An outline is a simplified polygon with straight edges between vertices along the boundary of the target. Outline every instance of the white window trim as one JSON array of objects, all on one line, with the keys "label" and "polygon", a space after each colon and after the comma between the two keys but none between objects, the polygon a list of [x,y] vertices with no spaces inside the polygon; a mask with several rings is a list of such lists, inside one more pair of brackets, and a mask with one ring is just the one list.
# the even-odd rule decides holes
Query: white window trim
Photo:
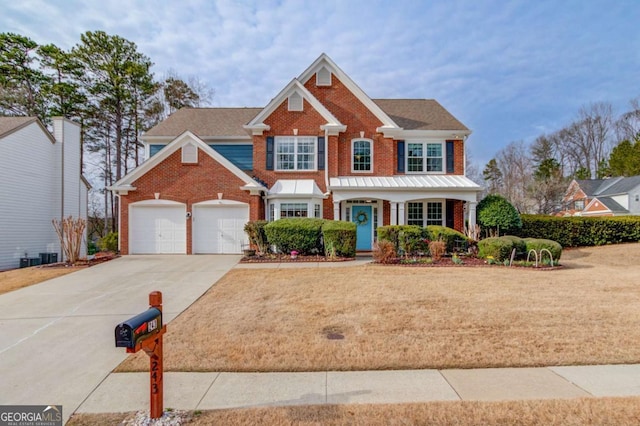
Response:
[{"label": "white window trim", "polygon": [[[405,140],[405,174],[446,174],[446,141],[442,140]],[[426,144],[440,144],[442,152],[442,171],[426,171],[427,165],[426,159],[427,149]],[[421,171],[409,171],[409,144],[417,144],[419,143],[423,145],[423,154],[422,158],[423,170]]]},{"label": "white window trim", "polygon": [[[304,135],[299,136],[276,136],[274,139],[274,171],[281,172],[316,172],[318,169],[317,165],[318,163],[318,139],[316,136]],[[309,138],[313,139],[314,149],[313,147],[314,159],[314,163],[312,168],[308,169],[298,169],[298,140],[302,138]],[[294,169],[283,169],[279,168],[278,157],[278,146],[281,142],[283,138],[294,139],[294,162],[295,166]]]},{"label": "white window trim", "polygon": [[404,223],[407,224],[409,223],[409,203],[421,203],[423,206],[423,211],[422,226],[425,227],[427,226],[428,203],[437,203],[441,204],[442,208],[442,216],[440,226],[446,226],[446,221],[447,213],[446,208],[447,204],[445,199],[427,199],[425,200],[415,200],[407,201],[405,205],[405,219]]},{"label": "white window trim", "polygon": [[[352,139],[351,144],[351,172],[354,173],[370,174],[374,173],[374,145],[372,139],[364,138],[355,138],[357,139]],[[363,141],[369,142],[370,148],[370,170],[355,170],[354,165],[354,147],[356,142],[360,142]]]},{"label": "white window trim", "polygon": [[273,198],[269,200],[268,213],[269,217],[265,218],[269,221],[271,221],[271,212],[273,212],[273,220],[275,221],[281,219],[281,204],[303,204],[307,205],[307,218],[315,218],[315,206],[316,204],[320,205],[320,218],[323,218],[323,200],[316,198]]}]

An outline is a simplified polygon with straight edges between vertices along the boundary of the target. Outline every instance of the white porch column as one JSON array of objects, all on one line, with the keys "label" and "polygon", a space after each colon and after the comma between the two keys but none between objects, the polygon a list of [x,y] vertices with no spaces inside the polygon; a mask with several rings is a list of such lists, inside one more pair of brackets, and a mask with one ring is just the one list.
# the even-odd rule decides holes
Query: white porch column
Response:
[{"label": "white porch column", "polygon": [[403,201],[402,203],[398,203],[398,224],[401,225],[405,225],[405,204]]},{"label": "white porch column", "polygon": [[335,202],[334,200],[333,205],[333,220],[340,220],[340,202]]},{"label": "white porch column", "polygon": [[476,210],[477,202],[469,202],[468,205],[468,212],[469,218],[468,216],[469,227],[470,229],[474,229],[476,224]]},{"label": "white porch column", "polygon": [[390,212],[390,225],[397,225],[397,202],[390,202],[391,211]]}]

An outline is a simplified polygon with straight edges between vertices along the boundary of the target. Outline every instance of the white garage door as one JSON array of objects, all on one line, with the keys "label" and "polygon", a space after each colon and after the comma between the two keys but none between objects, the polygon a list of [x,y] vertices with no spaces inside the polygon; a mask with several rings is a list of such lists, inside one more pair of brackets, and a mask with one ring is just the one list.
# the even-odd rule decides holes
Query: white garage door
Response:
[{"label": "white garage door", "polygon": [[186,254],[186,205],[179,203],[164,205],[132,205],[130,215],[130,254]]},{"label": "white garage door", "polygon": [[206,205],[194,205],[193,214],[193,253],[236,254],[242,252],[242,245],[247,243],[247,237],[244,231],[244,227],[249,218],[249,207],[245,204],[222,204]]}]

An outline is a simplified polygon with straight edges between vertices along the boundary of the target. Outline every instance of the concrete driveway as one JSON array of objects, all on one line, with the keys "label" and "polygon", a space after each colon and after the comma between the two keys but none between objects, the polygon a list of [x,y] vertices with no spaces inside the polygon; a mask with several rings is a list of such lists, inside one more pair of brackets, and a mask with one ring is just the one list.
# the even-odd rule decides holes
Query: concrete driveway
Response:
[{"label": "concrete driveway", "polygon": [[126,256],[36,285],[5,294],[0,296],[0,405],[17,404],[21,405],[62,404],[65,422],[84,400],[126,356],[125,348],[114,348],[114,328],[120,322],[147,309],[149,292],[156,290],[163,292],[164,323],[168,323],[191,304],[239,261],[240,256],[226,255],[205,255],[193,256],[168,255],[164,256]]}]

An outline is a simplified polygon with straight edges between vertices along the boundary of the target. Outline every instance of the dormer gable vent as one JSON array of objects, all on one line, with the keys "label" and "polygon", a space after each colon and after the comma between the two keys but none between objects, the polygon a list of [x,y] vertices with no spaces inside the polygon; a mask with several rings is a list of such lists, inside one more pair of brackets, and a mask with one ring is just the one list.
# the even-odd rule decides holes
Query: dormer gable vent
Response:
[{"label": "dormer gable vent", "polygon": [[301,95],[297,92],[293,92],[288,98],[288,110],[291,111],[303,111],[303,99]]},{"label": "dormer gable vent", "polygon": [[322,67],[317,71],[316,76],[316,85],[319,86],[331,86],[331,73],[326,67]]},{"label": "dormer gable vent", "polygon": [[182,163],[187,164],[198,164],[198,150],[197,146],[191,143],[186,143],[182,148]]}]

